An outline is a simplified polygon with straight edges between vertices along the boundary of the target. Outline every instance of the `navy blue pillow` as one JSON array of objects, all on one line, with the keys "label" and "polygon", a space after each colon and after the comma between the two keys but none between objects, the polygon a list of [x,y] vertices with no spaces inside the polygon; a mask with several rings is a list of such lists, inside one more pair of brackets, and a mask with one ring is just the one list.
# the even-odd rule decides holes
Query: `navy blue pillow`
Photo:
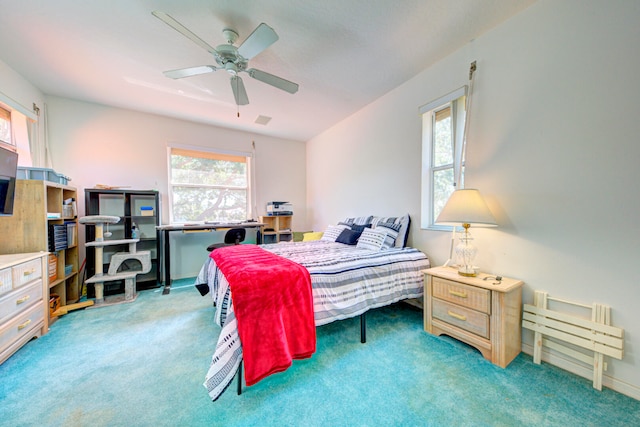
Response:
[{"label": "navy blue pillow", "polygon": [[344,229],[336,239],[336,242],[345,244],[350,245],[356,245],[359,238],[362,232],[355,231],[350,229]]},{"label": "navy blue pillow", "polygon": [[363,232],[365,228],[371,228],[371,223],[369,223],[367,224],[361,225],[353,224],[349,227],[351,227],[351,230],[361,233]]}]

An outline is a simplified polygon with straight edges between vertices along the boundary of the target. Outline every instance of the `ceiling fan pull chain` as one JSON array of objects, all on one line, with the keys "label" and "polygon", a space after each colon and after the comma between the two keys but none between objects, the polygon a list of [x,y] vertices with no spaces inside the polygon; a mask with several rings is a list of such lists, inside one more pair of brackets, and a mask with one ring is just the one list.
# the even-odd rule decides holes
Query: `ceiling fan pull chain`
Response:
[{"label": "ceiling fan pull chain", "polygon": [[[237,109],[237,118],[241,117],[240,116],[239,111],[239,105],[240,104],[236,103]],[[237,77],[235,81],[236,87],[236,93],[238,89],[238,80]]]}]

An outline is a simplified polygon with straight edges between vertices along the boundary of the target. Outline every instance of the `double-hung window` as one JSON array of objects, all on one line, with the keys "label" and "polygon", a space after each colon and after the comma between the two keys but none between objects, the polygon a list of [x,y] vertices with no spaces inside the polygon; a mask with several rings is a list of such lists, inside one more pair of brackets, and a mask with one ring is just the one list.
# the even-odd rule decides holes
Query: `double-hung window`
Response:
[{"label": "double-hung window", "polygon": [[251,153],[208,151],[203,148],[189,148],[172,146],[168,149],[169,167],[170,222],[175,223],[184,223],[200,221],[225,222],[245,221],[250,217],[251,195]]},{"label": "double-hung window", "polygon": [[11,125],[11,112],[7,109],[0,105],[0,141],[8,144],[12,144]]},{"label": "double-hung window", "polygon": [[423,138],[422,209],[422,228],[450,228],[434,225],[435,221],[454,190],[464,188],[464,148],[463,144],[465,119],[466,85],[457,90],[420,107],[423,125]]}]

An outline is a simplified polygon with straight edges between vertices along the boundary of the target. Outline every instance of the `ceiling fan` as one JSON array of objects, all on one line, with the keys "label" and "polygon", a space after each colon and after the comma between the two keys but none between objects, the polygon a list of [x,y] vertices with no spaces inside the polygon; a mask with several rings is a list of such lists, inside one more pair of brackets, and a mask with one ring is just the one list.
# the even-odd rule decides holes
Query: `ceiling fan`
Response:
[{"label": "ceiling fan", "polygon": [[233,46],[239,36],[235,30],[225,28],[222,32],[227,42],[214,48],[200,38],[168,14],[158,11],[152,11],[153,15],[213,55],[217,65],[205,65],[166,71],[164,75],[173,79],[178,79],[213,72],[217,70],[226,70],[231,76],[231,85],[237,106],[247,105],[249,102],[244,85],[239,73],[244,72],[255,79],[292,94],[298,92],[298,84],[292,82],[263,71],[252,68],[247,68],[249,60],[263,51],[278,40],[278,36],[273,29],[264,23],[260,24],[244,41],[239,47]]}]

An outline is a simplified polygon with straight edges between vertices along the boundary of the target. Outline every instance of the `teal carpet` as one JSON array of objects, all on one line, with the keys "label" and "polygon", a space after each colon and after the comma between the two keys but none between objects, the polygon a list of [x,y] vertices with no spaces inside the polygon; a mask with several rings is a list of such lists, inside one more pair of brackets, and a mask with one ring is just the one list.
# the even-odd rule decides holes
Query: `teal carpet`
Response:
[{"label": "teal carpet", "polygon": [[212,355],[219,329],[214,323],[210,297],[201,297],[189,281],[178,281],[168,296],[156,290],[142,291],[134,303],[71,312],[55,323],[47,336],[33,340],[0,366],[0,426],[454,426],[640,426],[640,402],[605,388],[601,393],[593,389],[590,381],[545,364],[536,366],[528,355],[522,354],[504,370],[485,361],[477,351],[448,337],[432,337],[422,330],[422,312],[402,303],[373,311],[367,316],[367,344],[359,344],[359,319],[348,319],[318,328],[318,352],[310,359],[294,362],[292,368],[249,387],[238,397],[235,392],[235,382],[217,402],[211,402],[202,384]]}]

